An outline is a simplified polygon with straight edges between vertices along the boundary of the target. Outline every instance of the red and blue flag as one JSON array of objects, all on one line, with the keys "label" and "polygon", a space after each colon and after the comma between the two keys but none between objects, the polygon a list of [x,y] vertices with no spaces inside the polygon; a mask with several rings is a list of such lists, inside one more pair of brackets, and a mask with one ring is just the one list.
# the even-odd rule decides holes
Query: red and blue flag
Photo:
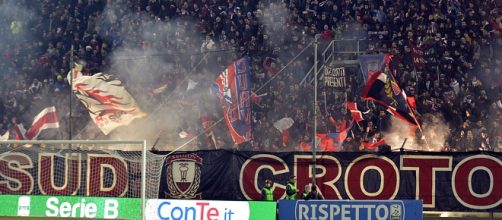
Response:
[{"label": "red and blue flag", "polygon": [[249,57],[244,57],[229,65],[227,69],[225,70],[218,76],[213,85],[213,89],[219,98],[224,111],[224,115],[227,126],[230,132],[231,136],[235,143],[240,144],[249,141],[251,138],[251,125],[252,102],[251,98],[252,96],[250,74]]}]

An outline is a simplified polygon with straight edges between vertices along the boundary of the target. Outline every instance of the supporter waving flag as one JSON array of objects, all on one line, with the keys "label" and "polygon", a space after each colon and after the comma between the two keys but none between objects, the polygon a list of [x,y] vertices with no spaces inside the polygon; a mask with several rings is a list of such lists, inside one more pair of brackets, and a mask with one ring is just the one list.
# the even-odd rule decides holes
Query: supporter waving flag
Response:
[{"label": "supporter waving flag", "polygon": [[386,64],[383,69],[383,71],[378,72],[372,75],[363,89],[361,97],[367,100],[372,100],[386,107],[393,115],[402,120],[412,125],[416,126],[417,124],[412,112],[409,111],[406,94],[399,86],[393,76],[391,75],[389,65],[391,58],[389,55],[386,55]]},{"label": "supporter waving flag", "polygon": [[74,79],[72,85],[72,90],[88,110],[92,119],[105,135],[107,135],[117,127],[129,125],[134,119],[146,117],[133,98],[119,80],[113,80],[107,75],[102,73],[98,73],[91,76],[80,76]]},{"label": "supporter waving flag", "polygon": [[[352,120],[349,125],[338,132],[324,133],[318,133],[316,134],[317,144],[317,150],[321,152],[331,152],[340,151],[345,140],[348,136],[353,124]],[[312,151],[313,141],[302,141],[300,144],[300,148],[305,151]]]},{"label": "supporter waving flag", "polygon": [[252,97],[250,75],[249,59],[246,56],[229,65],[227,69],[225,70],[218,76],[213,85],[213,90],[216,90],[216,94],[220,98],[220,102],[224,110],[224,117],[232,138],[237,145],[249,141],[251,138],[251,113],[252,109],[251,107]]}]

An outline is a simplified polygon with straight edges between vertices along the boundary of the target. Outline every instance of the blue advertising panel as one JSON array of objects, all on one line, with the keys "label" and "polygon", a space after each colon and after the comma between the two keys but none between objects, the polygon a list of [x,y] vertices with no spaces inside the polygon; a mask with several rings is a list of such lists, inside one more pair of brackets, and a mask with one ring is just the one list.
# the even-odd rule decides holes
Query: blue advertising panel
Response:
[{"label": "blue advertising panel", "polygon": [[312,200],[308,201],[300,200],[281,200],[279,203],[279,220],[310,220],[314,219],[318,220],[322,219],[337,220],[357,220],[361,219],[396,220],[418,220],[422,219],[422,202],[418,200],[391,200],[387,201],[381,200],[376,201],[372,200]]}]

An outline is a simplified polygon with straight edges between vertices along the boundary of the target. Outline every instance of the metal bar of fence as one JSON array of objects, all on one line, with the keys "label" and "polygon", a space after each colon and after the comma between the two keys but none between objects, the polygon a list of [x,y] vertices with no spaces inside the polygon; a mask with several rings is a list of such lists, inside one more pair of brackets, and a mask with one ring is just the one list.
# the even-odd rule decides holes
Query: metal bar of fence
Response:
[{"label": "metal bar of fence", "polygon": [[310,69],[300,83],[301,84],[306,83],[304,82],[308,80],[307,79],[312,72],[313,72],[314,66],[313,64],[311,68],[312,69]]},{"label": "metal bar of fence", "polygon": [[[330,59],[334,59],[336,53],[337,54],[352,54],[357,55],[364,54],[366,53],[366,49],[362,50],[361,45],[362,42],[369,42],[372,40],[366,39],[343,39],[339,40],[332,40],[324,50],[322,53],[323,59],[321,65],[321,69]],[[346,45],[350,43],[356,43],[356,49],[352,51],[342,50],[336,50],[335,46]],[[303,84],[307,82],[312,83],[314,79],[313,78],[309,78],[312,74],[314,68],[314,64],[312,66],[300,83]],[[376,49],[375,52],[386,52],[386,50],[382,50]],[[327,54],[331,49],[331,52],[328,56]],[[319,62],[315,64],[320,66]],[[321,76],[322,78],[323,74],[321,71]]]},{"label": "metal bar of fence", "polygon": [[[323,62],[325,63],[327,62],[325,61],[330,59],[326,58],[326,55],[329,49],[334,46],[334,41],[331,41],[328,45],[324,50],[322,54],[323,58]],[[328,55],[330,56],[333,54]]]},{"label": "metal bar of fence", "polygon": [[359,51],[361,52],[351,51],[336,51],[335,54],[365,54],[365,52]]}]

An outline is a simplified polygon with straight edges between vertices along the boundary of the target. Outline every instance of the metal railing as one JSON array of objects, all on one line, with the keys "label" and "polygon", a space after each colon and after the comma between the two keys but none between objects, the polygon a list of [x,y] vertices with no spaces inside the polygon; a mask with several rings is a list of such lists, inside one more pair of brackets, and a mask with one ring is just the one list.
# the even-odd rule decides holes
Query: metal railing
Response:
[{"label": "metal railing", "polygon": [[[324,65],[328,65],[334,63],[335,61],[339,61],[345,64],[356,64],[359,62],[357,60],[359,55],[366,54],[370,50],[374,52],[386,52],[387,50],[384,51],[375,49],[376,48],[370,48],[370,44],[373,40],[365,39],[343,39],[339,40],[332,40],[324,49],[320,55],[321,60],[320,58],[317,64],[320,71]],[[312,83],[313,79],[314,64],[313,64],[300,83],[303,84],[307,82]],[[320,72],[318,76],[321,80],[323,77],[323,72]]]}]

